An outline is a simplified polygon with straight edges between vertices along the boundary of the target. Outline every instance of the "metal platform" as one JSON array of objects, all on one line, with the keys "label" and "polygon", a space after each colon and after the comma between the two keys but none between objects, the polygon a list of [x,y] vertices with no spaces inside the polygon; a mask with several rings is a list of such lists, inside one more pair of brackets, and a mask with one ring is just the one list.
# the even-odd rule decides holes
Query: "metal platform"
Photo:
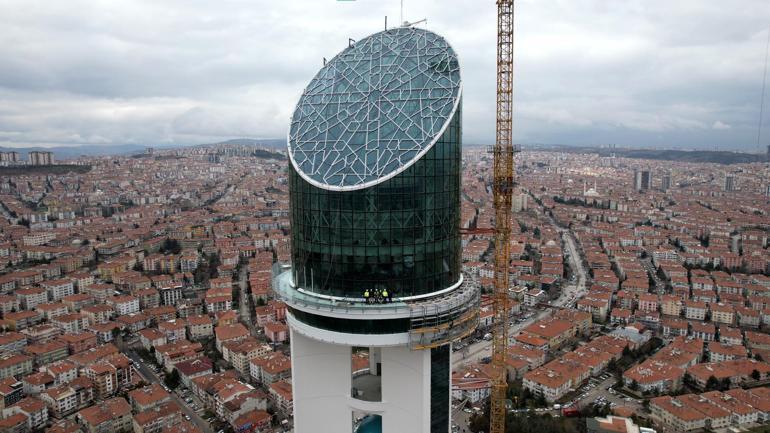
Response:
[{"label": "metal platform", "polygon": [[474,284],[465,284],[456,290],[443,296],[409,304],[410,310],[410,349],[415,350],[425,350],[440,346],[461,339],[474,331],[478,325],[479,318],[480,288]]},{"label": "metal platform", "polygon": [[456,341],[472,333],[477,327],[479,318],[480,288],[475,283],[461,284],[455,289],[426,299],[407,301],[394,300],[393,302],[381,304],[369,304],[360,299],[333,298],[306,291],[293,285],[291,270],[281,269],[273,281],[273,288],[278,297],[291,307],[321,315],[345,319],[372,319],[409,318],[409,347],[413,350],[426,350]]}]

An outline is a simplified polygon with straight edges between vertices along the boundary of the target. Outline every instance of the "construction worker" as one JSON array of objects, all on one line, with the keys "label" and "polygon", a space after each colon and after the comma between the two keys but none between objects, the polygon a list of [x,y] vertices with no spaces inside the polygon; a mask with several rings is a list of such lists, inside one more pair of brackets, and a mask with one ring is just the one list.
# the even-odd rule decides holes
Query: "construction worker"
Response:
[{"label": "construction worker", "polygon": [[387,302],[389,297],[389,293],[387,289],[383,289],[382,296],[383,299],[383,303]]},{"label": "construction worker", "polygon": [[364,297],[367,303],[370,303],[370,293],[368,289],[366,289],[364,293]]}]

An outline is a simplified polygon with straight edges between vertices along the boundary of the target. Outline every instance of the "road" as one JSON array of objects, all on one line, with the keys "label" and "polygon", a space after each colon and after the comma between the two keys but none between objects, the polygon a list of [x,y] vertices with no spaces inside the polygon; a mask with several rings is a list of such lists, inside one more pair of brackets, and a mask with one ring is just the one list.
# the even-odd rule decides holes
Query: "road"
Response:
[{"label": "road", "polygon": [[[214,433],[208,422],[202,419],[196,412],[189,408],[185,402],[173,391],[171,395],[183,412],[189,416],[191,421],[200,429],[205,433]],[[139,370],[141,375],[151,383],[162,383],[162,380],[156,375],[154,371],[147,367],[141,357],[133,351],[131,351],[126,354],[133,360],[134,364]]]},{"label": "road", "polygon": [[577,284],[573,286],[566,286],[562,293],[563,296],[567,292],[572,292],[569,294],[575,294],[577,298],[584,295],[587,287],[588,271],[585,267],[579,251],[576,245],[576,241],[571,231],[560,227],[556,224],[552,217],[549,217],[553,225],[562,236],[563,244],[569,252],[568,258],[570,263],[570,267],[577,277]]},{"label": "road", "polygon": [[650,288],[652,293],[665,294],[666,290],[666,286],[665,282],[658,277],[656,268],[655,268],[650,257],[646,257],[640,261],[642,265],[655,283],[655,287]]},{"label": "road", "polygon": [[253,315],[254,309],[252,304],[254,299],[250,295],[250,289],[248,283],[248,266],[245,265],[240,267],[240,272],[238,278],[238,285],[240,289],[239,314],[240,322],[248,328],[252,336],[257,337],[259,333],[255,325],[255,321]]}]

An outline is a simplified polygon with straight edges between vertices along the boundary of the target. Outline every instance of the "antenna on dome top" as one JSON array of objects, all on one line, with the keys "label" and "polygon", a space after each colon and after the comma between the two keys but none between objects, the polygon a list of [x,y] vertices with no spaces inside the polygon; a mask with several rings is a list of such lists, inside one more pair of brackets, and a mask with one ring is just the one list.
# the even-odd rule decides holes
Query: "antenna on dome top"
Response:
[{"label": "antenna on dome top", "polygon": [[404,19],[404,0],[400,0],[400,25],[405,28],[407,27],[411,27],[418,24],[423,23],[427,23],[427,18],[425,18],[421,20],[413,22],[409,22],[405,20]]},{"label": "antenna on dome top", "polygon": [[403,21],[402,27],[411,27],[418,24],[423,23],[427,23],[427,18],[425,18],[423,19],[418,21],[412,22]]}]

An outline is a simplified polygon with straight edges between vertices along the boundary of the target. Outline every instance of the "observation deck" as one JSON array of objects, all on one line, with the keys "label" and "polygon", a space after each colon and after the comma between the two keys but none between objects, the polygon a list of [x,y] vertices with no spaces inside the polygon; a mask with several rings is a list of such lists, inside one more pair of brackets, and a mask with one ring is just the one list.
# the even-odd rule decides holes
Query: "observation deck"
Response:
[{"label": "observation deck", "polygon": [[[388,321],[397,323],[395,327],[391,326],[387,335],[403,334],[412,350],[422,350],[440,346],[459,339],[471,333],[478,326],[480,296],[480,288],[471,284],[463,284],[463,277],[451,287],[433,295],[416,299],[404,299],[394,298],[391,303],[369,304],[364,298],[336,297],[312,293],[294,285],[291,270],[286,270],[277,275],[273,282],[273,288],[279,299],[286,303],[290,310],[295,310],[326,319],[331,318],[348,332],[356,334],[368,333],[359,323],[374,321]],[[313,322],[304,325],[316,326]],[[336,329],[326,329],[344,333]]]}]

